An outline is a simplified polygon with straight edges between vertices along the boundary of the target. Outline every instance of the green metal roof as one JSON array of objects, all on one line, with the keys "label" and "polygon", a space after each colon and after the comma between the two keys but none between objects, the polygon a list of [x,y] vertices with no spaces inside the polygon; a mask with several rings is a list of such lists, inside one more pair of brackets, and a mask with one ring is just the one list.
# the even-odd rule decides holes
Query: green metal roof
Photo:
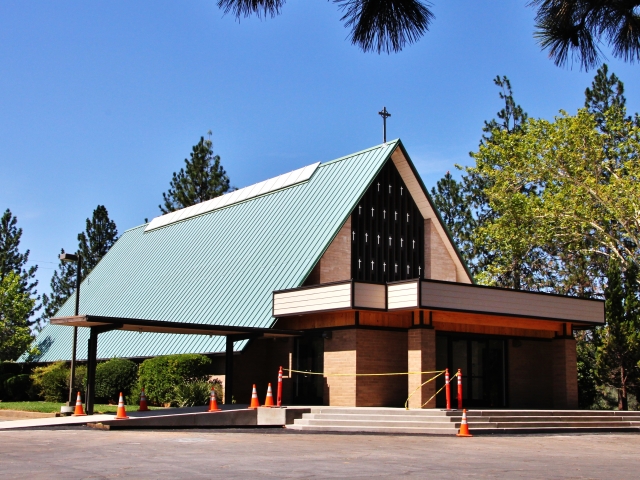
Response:
[{"label": "green metal roof", "polygon": [[[269,328],[274,322],[271,312],[272,291],[299,287],[328,247],[372,181],[401,141],[395,140],[321,165],[307,181],[147,232],[144,225],[126,231],[81,284],[80,314],[179,322]],[[174,353],[210,353],[224,351],[224,337],[110,331],[99,336],[98,357],[143,357]],[[35,361],[47,362],[70,359],[72,327],[47,325],[35,339],[42,353]],[[87,328],[79,328],[78,359],[86,359]],[[57,313],[58,317],[74,315],[75,296],[71,296]],[[235,348],[240,350],[246,342],[237,342]]]}]

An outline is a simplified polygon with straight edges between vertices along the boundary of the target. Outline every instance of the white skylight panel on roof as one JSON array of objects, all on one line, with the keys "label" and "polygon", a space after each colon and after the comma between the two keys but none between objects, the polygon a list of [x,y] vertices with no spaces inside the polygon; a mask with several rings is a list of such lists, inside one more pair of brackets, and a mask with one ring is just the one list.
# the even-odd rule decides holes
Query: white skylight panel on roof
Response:
[{"label": "white skylight panel on roof", "polygon": [[252,185],[243,188],[201,203],[154,218],[145,228],[145,232],[158,228],[221,208],[282,189],[303,182],[308,181],[320,164],[319,162]]}]

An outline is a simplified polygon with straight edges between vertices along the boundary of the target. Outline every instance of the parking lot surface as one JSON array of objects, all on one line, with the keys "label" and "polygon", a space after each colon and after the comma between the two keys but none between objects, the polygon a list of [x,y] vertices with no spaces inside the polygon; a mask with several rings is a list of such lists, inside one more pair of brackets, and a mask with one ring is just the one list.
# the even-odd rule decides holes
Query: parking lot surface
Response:
[{"label": "parking lot surface", "polygon": [[72,479],[220,478],[231,479],[289,478],[445,478],[640,478],[640,434],[493,436],[478,436],[471,438],[424,436],[325,434],[292,433],[281,430],[170,430],[100,431],[80,426],[62,430],[17,430],[0,432],[0,478],[23,479],[57,478]]}]

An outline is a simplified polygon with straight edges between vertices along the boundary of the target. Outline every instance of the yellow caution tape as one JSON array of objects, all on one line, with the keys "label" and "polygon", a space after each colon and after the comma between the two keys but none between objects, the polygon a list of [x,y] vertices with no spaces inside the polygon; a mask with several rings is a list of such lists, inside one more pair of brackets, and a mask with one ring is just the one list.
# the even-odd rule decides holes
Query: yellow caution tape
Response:
[{"label": "yellow caution tape", "polygon": [[[352,373],[342,374],[338,373],[334,374],[329,374],[322,372],[317,372],[303,371],[285,368],[284,370],[289,371],[289,377],[293,373],[308,375],[320,375],[324,377],[349,376],[385,376],[406,375],[429,374],[436,374],[436,375],[425,381],[409,395],[405,403],[405,409],[409,410],[408,405],[409,399],[421,388],[428,383],[434,380],[444,374],[446,370],[436,371],[412,372],[373,373],[369,374],[362,374]],[[426,405],[446,387],[446,383],[442,387],[421,406],[421,408]],[[454,378],[458,376],[458,373],[456,373],[450,377],[450,383]]]},{"label": "yellow caution tape", "polygon": [[321,375],[326,377],[335,376],[381,376],[404,375],[429,374],[436,373],[442,374],[444,371],[409,372],[380,373],[369,373],[371,374],[359,373],[361,374],[356,373],[350,374],[352,373],[340,374],[338,373],[334,374],[330,374],[322,372],[316,372],[302,371],[291,369],[286,368],[282,370],[286,370],[291,373],[295,373],[309,375]]},{"label": "yellow caution tape", "polygon": [[[438,391],[423,404],[422,404],[421,408],[422,408],[426,405],[435,397],[445,388],[447,384],[445,383]],[[457,373],[450,377],[450,381],[457,376],[459,375]],[[406,405],[405,403],[405,407],[406,409]],[[408,403],[408,398],[407,401]]]},{"label": "yellow caution tape", "polygon": [[[408,402],[411,397],[421,388],[426,384],[434,380],[446,372],[441,370],[438,374],[424,382],[409,395],[405,403],[405,409],[409,410],[408,406]],[[436,373],[434,372],[429,372],[432,373]]]}]

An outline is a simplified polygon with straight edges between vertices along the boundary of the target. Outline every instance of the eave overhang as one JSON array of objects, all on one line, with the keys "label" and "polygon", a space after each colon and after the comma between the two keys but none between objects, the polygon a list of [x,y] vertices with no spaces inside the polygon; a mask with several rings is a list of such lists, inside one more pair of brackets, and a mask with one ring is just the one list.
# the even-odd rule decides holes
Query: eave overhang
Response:
[{"label": "eave overhang", "polygon": [[385,285],[351,281],[336,282],[273,292],[273,317],[283,317],[335,311],[370,310],[385,312],[413,311],[418,310],[451,312],[556,322],[569,322],[578,328],[582,325],[588,327],[604,324],[604,302],[600,300],[579,298],[548,293],[517,291],[510,289],[434,280],[414,279],[388,283]]},{"label": "eave overhang", "polygon": [[304,332],[293,330],[217,325],[138,319],[99,316],[91,315],[77,315],[79,316],[56,317],[51,319],[50,323],[54,325],[82,327],[106,327],[111,326],[115,329],[144,332],[167,333],[176,334],[233,336],[246,338],[253,337],[265,337],[269,338],[301,336]]}]

